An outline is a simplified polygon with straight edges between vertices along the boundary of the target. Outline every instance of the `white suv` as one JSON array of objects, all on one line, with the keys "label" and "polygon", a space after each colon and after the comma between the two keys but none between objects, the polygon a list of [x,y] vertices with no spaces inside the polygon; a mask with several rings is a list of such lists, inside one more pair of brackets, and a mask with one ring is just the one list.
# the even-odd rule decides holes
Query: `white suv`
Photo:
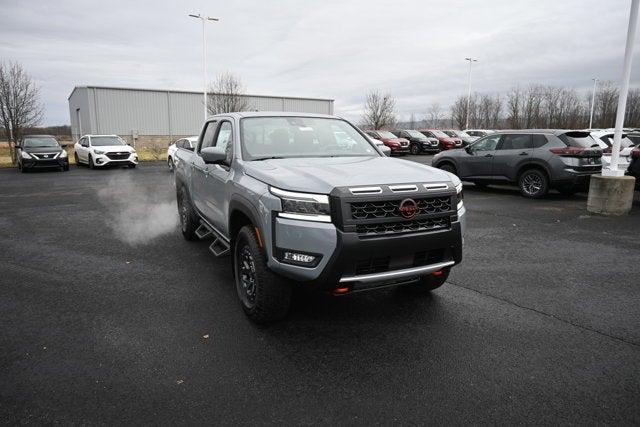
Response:
[{"label": "white suv", "polygon": [[170,171],[173,172],[177,161],[180,159],[176,155],[177,149],[184,149],[190,151],[194,151],[198,141],[198,136],[192,136],[190,137],[182,138],[169,145],[167,152],[167,160],[168,166]]},{"label": "white suv", "polygon": [[131,168],[135,168],[138,163],[138,157],[134,148],[127,145],[123,139],[116,135],[85,135],[74,144],[74,148],[75,152],[74,156],[77,165],[86,164],[92,169],[99,166],[116,165],[127,165]]}]

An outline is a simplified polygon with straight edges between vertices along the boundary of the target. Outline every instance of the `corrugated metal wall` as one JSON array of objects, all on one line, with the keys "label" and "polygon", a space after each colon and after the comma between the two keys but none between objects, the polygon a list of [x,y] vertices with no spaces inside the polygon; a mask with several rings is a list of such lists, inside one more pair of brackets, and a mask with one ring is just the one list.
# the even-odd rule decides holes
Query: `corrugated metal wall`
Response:
[{"label": "corrugated metal wall", "polygon": [[[76,87],[69,98],[69,108],[72,128],[79,129],[77,122],[78,110],[80,115],[82,134],[93,133],[97,134],[140,135],[166,135],[173,136],[198,134],[203,122],[202,112],[202,93],[96,87]],[[247,96],[251,110],[264,111],[284,111],[333,114],[333,100],[328,100],[281,97],[256,96]],[[78,133],[76,129],[74,136]]]}]

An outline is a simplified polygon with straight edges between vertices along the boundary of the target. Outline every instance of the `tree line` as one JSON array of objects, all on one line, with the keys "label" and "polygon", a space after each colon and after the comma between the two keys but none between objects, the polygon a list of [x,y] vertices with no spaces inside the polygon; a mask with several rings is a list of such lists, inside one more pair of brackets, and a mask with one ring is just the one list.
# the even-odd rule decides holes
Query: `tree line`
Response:
[{"label": "tree line", "polygon": [[[591,91],[581,93],[572,88],[547,85],[533,84],[523,88],[517,86],[505,94],[473,94],[469,101],[469,107],[467,113],[467,96],[459,96],[451,106],[451,123],[462,130],[469,115],[469,127],[495,129],[503,128],[520,129],[543,128],[561,128],[576,129],[589,127],[592,93]],[[598,86],[595,95],[592,128],[614,128],[618,99],[618,89],[613,82],[604,82]],[[640,127],[640,88],[634,88],[629,90],[624,121],[626,127]]]},{"label": "tree line", "polygon": [[[465,128],[468,119],[469,128],[505,129],[557,128],[576,129],[589,128],[592,91],[581,92],[572,88],[537,84],[533,84],[525,87],[515,87],[505,94],[498,93],[488,94],[473,93],[469,99],[464,95],[458,96],[451,106],[447,118],[439,103],[432,103],[423,115],[417,117],[413,112],[408,120],[399,124],[395,109],[396,103],[395,98],[390,94],[372,90],[366,96],[361,126],[365,128],[388,129],[398,126],[413,128],[430,127],[436,128],[447,127]],[[607,81],[598,85],[595,96],[592,128],[614,128],[618,99],[618,89],[613,82]],[[628,95],[624,122],[626,127],[640,127],[640,88],[631,88]]]}]

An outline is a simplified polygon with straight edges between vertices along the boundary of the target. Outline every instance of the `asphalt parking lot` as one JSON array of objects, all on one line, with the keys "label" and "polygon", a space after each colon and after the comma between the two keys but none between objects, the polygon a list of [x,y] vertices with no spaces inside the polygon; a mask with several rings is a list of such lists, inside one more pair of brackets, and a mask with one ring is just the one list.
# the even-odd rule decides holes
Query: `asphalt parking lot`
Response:
[{"label": "asphalt parking lot", "polygon": [[[236,298],[228,259],[215,259],[209,254],[206,242],[185,242],[178,231],[172,177],[161,162],[134,169],[91,170],[72,167],[71,171],[20,174],[13,170],[0,170],[0,365],[0,419],[5,423],[72,423],[253,424],[310,423],[371,424],[500,423],[551,424],[640,423],[640,205],[637,201],[630,216],[619,218],[594,217],[586,212],[586,194],[567,198],[554,193],[544,200],[524,200],[515,188],[490,188],[484,191],[465,185],[468,224],[463,263],[453,271],[447,284],[428,297],[418,298],[391,290],[340,298],[299,294],[289,319],[268,327],[257,327],[246,319]],[[428,164],[429,156],[415,158]]]}]

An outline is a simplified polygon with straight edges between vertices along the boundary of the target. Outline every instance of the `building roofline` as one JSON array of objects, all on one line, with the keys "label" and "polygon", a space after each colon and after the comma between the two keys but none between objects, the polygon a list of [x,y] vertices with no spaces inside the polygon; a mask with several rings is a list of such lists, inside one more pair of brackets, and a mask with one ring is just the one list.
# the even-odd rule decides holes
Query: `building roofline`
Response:
[{"label": "building roofline", "polygon": [[[181,90],[163,89],[143,88],[129,87],[107,86],[81,85],[83,86],[75,86],[67,99],[69,100],[76,90],[81,88],[90,89],[105,89],[118,90],[141,91],[171,93],[194,94],[202,94],[202,91],[193,91]],[[241,96],[250,97],[254,97],[278,99],[284,98],[289,99],[309,100],[318,101],[325,101],[334,102],[334,99],[293,96],[260,95],[252,94],[244,94]]]}]

